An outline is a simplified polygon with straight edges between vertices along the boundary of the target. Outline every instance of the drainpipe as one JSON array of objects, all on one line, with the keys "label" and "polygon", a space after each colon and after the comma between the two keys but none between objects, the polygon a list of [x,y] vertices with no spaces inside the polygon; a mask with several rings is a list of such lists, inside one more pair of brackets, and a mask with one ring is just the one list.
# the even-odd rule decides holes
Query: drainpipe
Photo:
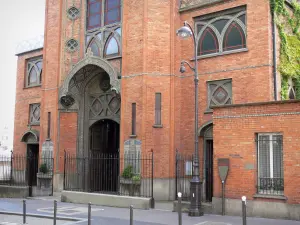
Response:
[{"label": "drainpipe", "polygon": [[277,93],[277,64],[276,60],[277,56],[276,51],[276,32],[275,17],[275,13],[273,9],[272,16],[272,32],[273,48],[273,69],[274,85],[274,100],[276,101],[278,100]]}]

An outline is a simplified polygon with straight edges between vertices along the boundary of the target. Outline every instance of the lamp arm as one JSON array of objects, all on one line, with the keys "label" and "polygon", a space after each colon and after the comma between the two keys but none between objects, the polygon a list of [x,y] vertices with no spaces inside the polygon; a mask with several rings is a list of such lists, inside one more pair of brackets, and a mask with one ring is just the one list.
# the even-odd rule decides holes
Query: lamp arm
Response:
[{"label": "lamp arm", "polygon": [[196,42],[196,36],[194,32],[194,30],[191,26],[186,20],[184,23],[184,25],[189,27],[192,33],[194,44],[195,49],[197,45]]},{"label": "lamp arm", "polygon": [[184,60],[183,61],[182,59],[181,64],[187,64],[191,70],[195,71],[195,68],[190,65],[190,63]]}]

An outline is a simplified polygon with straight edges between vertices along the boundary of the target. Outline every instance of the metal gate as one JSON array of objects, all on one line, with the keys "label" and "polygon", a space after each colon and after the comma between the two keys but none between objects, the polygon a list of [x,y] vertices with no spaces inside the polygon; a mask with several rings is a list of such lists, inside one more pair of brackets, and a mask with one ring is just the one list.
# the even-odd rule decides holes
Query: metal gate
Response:
[{"label": "metal gate", "polygon": [[182,200],[186,201],[190,199],[190,180],[192,179],[193,173],[193,155],[188,155],[179,153],[177,149],[176,152],[176,161],[175,159],[176,165],[176,175],[175,179],[176,185],[175,184],[176,189],[175,194],[175,198],[177,201],[177,193],[180,192],[182,193]]}]

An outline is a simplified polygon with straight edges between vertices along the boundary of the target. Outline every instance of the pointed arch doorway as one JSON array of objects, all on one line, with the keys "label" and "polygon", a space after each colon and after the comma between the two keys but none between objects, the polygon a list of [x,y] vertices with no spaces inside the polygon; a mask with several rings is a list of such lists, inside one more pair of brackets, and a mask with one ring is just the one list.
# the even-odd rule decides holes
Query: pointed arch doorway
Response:
[{"label": "pointed arch doorway", "polygon": [[213,167],[213,159],[214,161],[213,152],[213,125],[212,121],[209,121],[201,126],[199,130],[199,136],[203,138],[203,155],[204,159],[203,170],[203,178],[204,176],[203,185],[203,200],[207,202],[211,202],[212,201],[213,193],[213,172],[214,174]]},{"label": "pointed arch doorway", "polygon": [[89,146],[91,158],[90,165],[90,184],[89,184],[91,192],[117,192],[118,188],[119,172],[119,132],[120,128],[118,123],[112,120],[108,119],[103,119],[98,121],[91,126],[89,130],[90,143]]}]

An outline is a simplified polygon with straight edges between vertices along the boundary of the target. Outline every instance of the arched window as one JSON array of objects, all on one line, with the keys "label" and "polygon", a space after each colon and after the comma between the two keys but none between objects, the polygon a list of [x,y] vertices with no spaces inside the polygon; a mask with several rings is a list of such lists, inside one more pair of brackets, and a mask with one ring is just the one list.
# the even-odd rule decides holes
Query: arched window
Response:
[{"label": "arched window", "polygon": [[41,58],[35,58],[27,61],[27,65],[26,80],[25,86],[27,87],[36,86],[41,84],[41,79],[43,63]]},{"label": "arched window", "polygon": [[114,56],[119,55],[119,46],[117,41],[113,35],[111,35],[108,39],[106,43],[105,52],[105,56]]},{"label": "arched window", "polygon": [[240,49],[246,49],[246,16],[245,7],[241,7],[239,8],[231,9],[227,11],[220,13],[202,16],[196,20],[195,25],[197,31],[198,51],[198,56],[209,55],[219,55],[225,52]]},{"label": "arched window", "polygon": [[[121,18],[121,0],[87,0],[87,29],[90,30],[97,28],[114,23],[120,22]],[[103,20],[104,17],[104,22]]]},{"label": "arched window", "polygon": [[94,38],[90,43],[88,47],[91,48],[91,52],[92,51],[94,56],[100,56],[100,52],[99,47],[96,41],[95,40]]},{"label": "arched window", "polygon": [[217,38],[214,32],[211,28],[206,28],[201,36],[199,43],[198,50],[198,55],[203,55],[215,53],[219,51],[218,39]]},{"label": "arched window", "polygon": [[228,28],[225,34],[223,47],[223,51],[227,51],[236,49],[245,48],[246,46],[245,35],[242,29],[236,22],[232,22]]}]

